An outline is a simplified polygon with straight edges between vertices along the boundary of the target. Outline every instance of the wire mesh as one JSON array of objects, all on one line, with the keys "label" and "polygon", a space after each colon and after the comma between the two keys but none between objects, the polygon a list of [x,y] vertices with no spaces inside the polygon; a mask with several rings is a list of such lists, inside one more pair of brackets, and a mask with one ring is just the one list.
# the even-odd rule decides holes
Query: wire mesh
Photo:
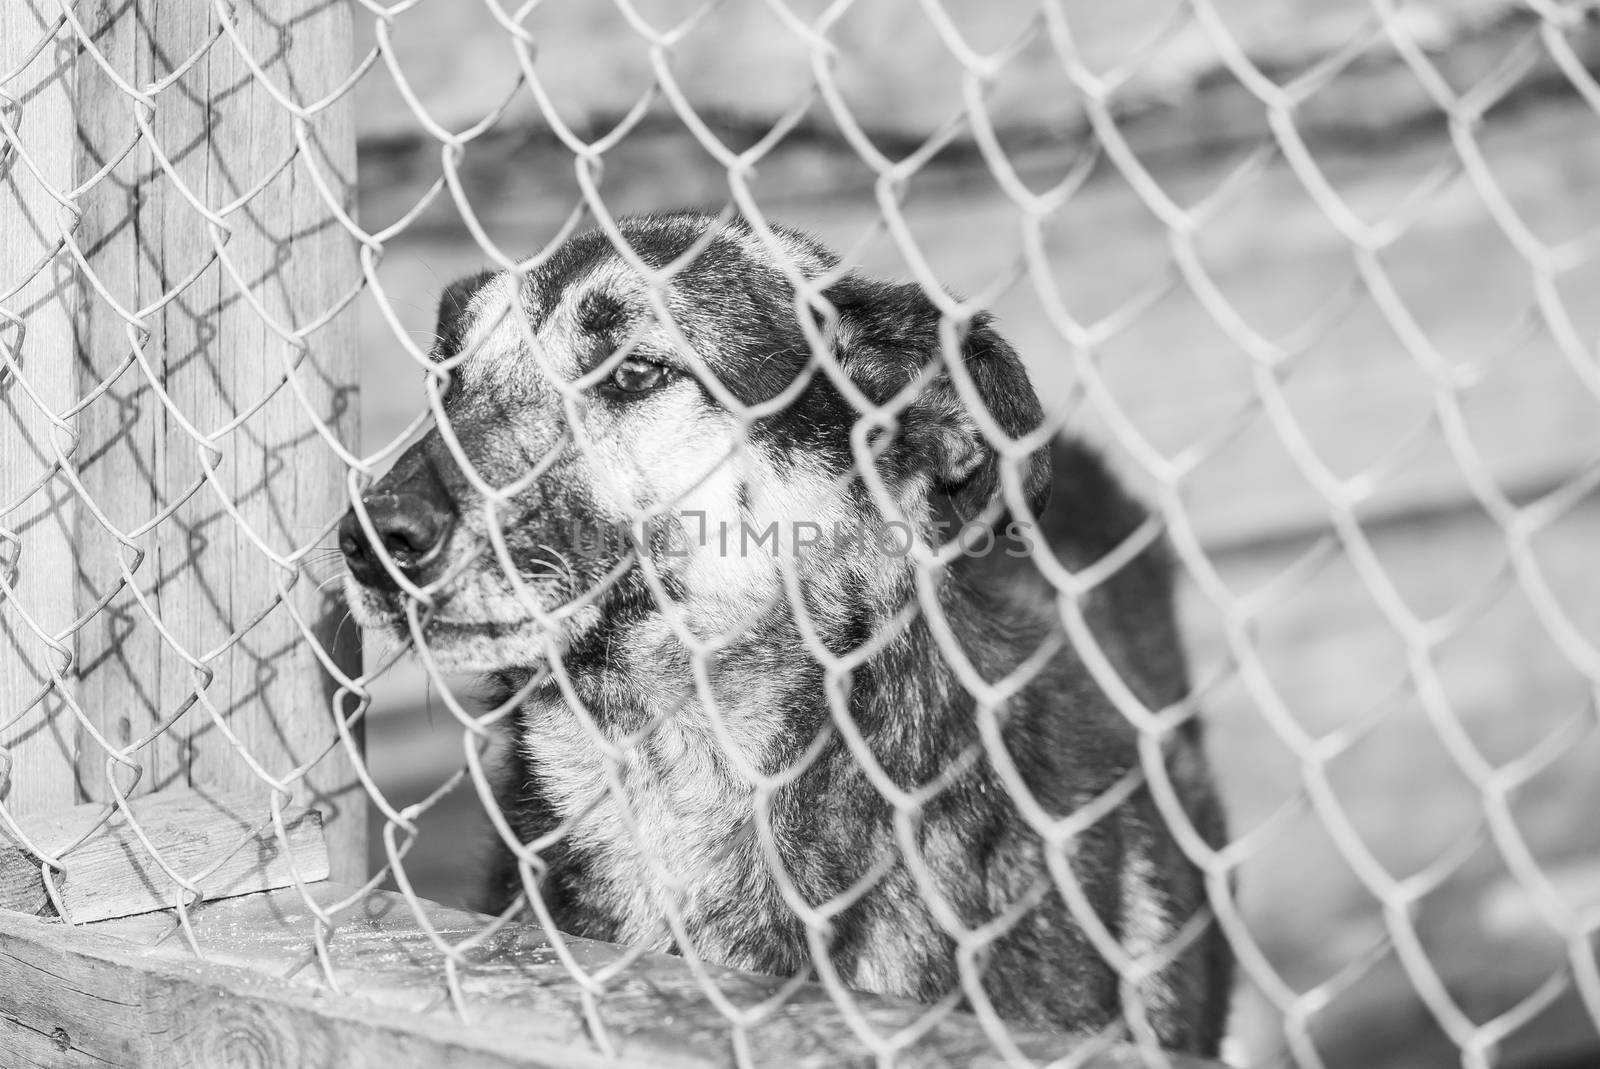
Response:
[{"label": "wire mesh", "polygon": [[[330,903],[302,883],[308,959],[334,984],[329,944],[366,889],[389,881],[428,934],[444,998],[460,1012],[473,954],[511,920],[535,922],[583,995],[590,1044],[615,1052],[604,1005],[648,951],[672,948],[724,1020],[735,1061],[749,1060],[748,1037],[818,982],[864,1046],[885,1063],[952,1014],[970,1013],[1003,1063],[1037,1064],[985,989],[983,955],[1055,894],[1122,983],[1105,1035],[1165,1065],[1142,984],[1216,923],[1242,973],[1230,1059],[1251,1064],[1380,1064],[1329,1031],[1404,997],[1449,1064],[1501,1065],[1566,1006],[1589,1043],[1600,1026],[1591,835],[1577,816],[1593,797],[1597,653],[1580,549],[1595,491],[1596,320],[1580,293],[1596,276],[1597,226],[1529,200],[1517,163],[1560,155],[1545,131],[1505,143],[1503,115],[1560,105],[1594,136],[1593,3],[1472,4],[1462,47],[1441,45],[1439,10],[1374,0],[1328,40],[1266,62],[1226,4],[1191,0],[1141,18],[1140,44],[1106,60],[1074,5],[1021,5],[1011,33],[978,45],[959,7],[927,0],[904,11],[941,46],[954,106],[891,152],[850,50],[852,5],[755,4],[801,78],[753,136],[731,137],[683,56],[735,46],[707,28],[735,4],[708,3],[672,20],[623,0],[607,10],[643,60],[646,86],[597,137],[561,103],[544,4],[482,5],[512,76],[494,103],[458,123],[425,100],[395,39],[420,5],[306,6],[292,18],[217,0],[187,32],[141,52],[148,24],[63,2],[8,12],[0,82],[0,160],[17,235],[0,284],[0,386],[10,430],[0,494],[0,613],[9,643],[0,757],[48,732],[62,738],[63,774],[27,804],[98,802],[128,818],[133,793],[228,773],[270,791],[276,836],[291,802],[375,810],[383,864],[360,891]],[[921,618],[975,706],[981,743],[933,781],[897,783],[864,738],[847,695],[881,635],[842,652],[819,632],[793,559],[777,554],[775,580],[827,697],[828,724],[780,768],[752,754],[712,683],[743,627],[698,631],[647,551],[660,507],[625,516],[637,552],[568,603],[552,605],[517,559],[516,504],[583,434],[486,471],[480,421],[448,406],[502,326],[530,353],[544,343],[504,307],[453,354],[421,336],[384,260],[445,210],[471,239],[473,259],[520,282],[544,271],[577,232],[597,228],[697,381],[738,428],[728,464],[756,455],[756,428],[822,375],[850,402],[852,474],[886,518],[917,526],[874,463],[873,432],[900,427],[923,386],[874,404],[838,357],[837,281],[870,249],[894,256],[938,313],[937,361],[999,467],[996,509],[1035,519],[1024,484],[1028,458],[1062,429],[1093,436],[1152,503],[1151,516],[1095,560],[1034,553],[1028,583],[1049,593],[1056,630],[1137,737],[1137,762],[1070,816],[1041,808],[999,739],[1004,708],[1040,665],[988,681],[970,667],[941,605],[939,554],[918,543],[905,619]],[[794,980],[749,997],[714,967],[741,958],[696,930],[674,868],[675,829],[637,814],[651,744],[683,705],[621,732],[566,674],[559,635],[634,569],[694,680],[703,738],[748,833],[807,940]],[[402,642],[371,643],[362,671],[350,662],[332,532],[350,507],[368,544],[383,545],[366,493],[416,436],[433,426],[473,496],[481,566],[495,567],[535,627],[545,664],[487,703],[468,698],[428,640],[434,608],[471,561],[428,583],[388,551],[377,566],[406,595]],[[807,351],[802,383],[755,402],[735,396],[696,352],[673,297],[698,255],[731,232],[787,278]],[[1142,791],[1190,869],[1203,875],[1208,908],[1162,946],[1138,948],[1099,919],[1068,859],[1071,846]],[[975,763],[993,772],[1046,852],[1043,882],[977,925],[942,897],[918,829],[925,810]],[[900,864],[941,933],[960,980],[925,1012],[886,1029],[836,962],[834,923]],[[854,761],[892,812],[890,849],[833,898],[809,900],[772,832],[771,806],[831,746]],[[705,230],[667,265],[639,258],[607,183],[607,165],[663,124],[691,140],[726,180]],[[514,861],[523,898],[468,937],[435,930],[408,866],[430,812],[468,794]],[[615,821],[655,921],[598,968],[561,932],[546,900],[549,857],[594,820]],[[1096,599],[1158,539],[1173,547],[1196,681],[1181,699],[1152,701],[1100,627]],[[864,170],[873,218],[835,269],[807,263],[762,175],[821,123]],[[537,688],[557,688],[594,788],[583,807],[529,842],[504,811],[494,756]],[[512,253],[474,197],[473,153],[521,115],[550,133],[570,168],[573,201],[528,257]],[[374,685],[414,657],[460,739],[454,772],[399,806],[362,757]],[[1147,284],[1088,314],[1061,273],[1061,228],[1108,186],[1135,200],[1158,258]],[[1355,81],[1409,100],[1436,146],[1380,205],[1319,136]],[[962,151],[1006,235],[1001,260],[961,299],[931,255],[913,189]],[[419,195],[377,228],[349,203],[350,107],[358,91],[388,96],[394,125],[437,157]],[[1003,428],[982,400],[962,345],[984,312],[1011,301],[1052,354],[1032,367],[1048,414],[1038,427]],[[1266,217],[1291,194],[1338,256],[1309,314],[1290,317],[1216,268],[1217,244],[1244,230],[1288,262],[1306,240]],[[334,354],[363,301],[383,342],[418,374],[412,425],[363,453]],[[1150,151],[1143,120],[1195,86],[1232,94],[1257,121],[1194,178]],[[1140,327],[1203,319],[1239,390],[1199,401],[1177,435],[1140,417],[1153,395],[1175,411],[1196,400],[1183,342]],[[1046,76],[1065,105],[1046,144],[1074,150],[1046,183],[1020,162],[1004,105],[1015,69],[1036,103]],[[1173,748],[1196,717],[1216,720],[1210,750],[1233,833],[1209,841],[1173,767]],[[331,10],[353,19],[374,43],[352,63],[294,67],[295,25]],[[330,700],[309,740],[273,741],[296,711],[261,697],[285,656]],[[1514,289],[1475,336],[1442,336],[1419,277],[1442,274],[1460,302]],[[207,154],[205,113],[226,116],[247,91],[275,113],[238,161]],[[148,842],[194,954],[208,955],[188,924],[211,873],[178,871]],[[6,757],[14,781],[0,823],[39,859],[47,888],[73,854],[31,842],[15,809],[24,766]],[[574,428],[594,388],[630,355],[621,350],[555,388]],[[108,467],[143,412],[158,469]],[[1501,923],[1532,963],[1474,959]],[[1349,404],[1308,415],[1306,382],[1342,382]],[[1490,232],[1499,258],[1458,260],[1446,238]],[[345,477],[306,496],[295,481],[305,456]],[[1312,952],[1284,931],[1341,924],[1339,939]],[[255,351],[216,347],[222,318],[253,332]],[[1364,433],[1362,412],[1402,413],[1402,434]],[[272,229],[297,195],[324,223]],[[1319,628],[1356,636],[1312,664]],[[1526,465],[1500,454],[1524,439],[1551,446]],[[897,40],[882,38],[864,59],[890,67]],[[87,148],[74,173],[55,156],[64,142]],[[64,604],[37,576],[74,576]],[[64,91],[80,105],[67,121],[49,107]],[[1287,479],[1239,457],[1272,454]],[[1161,318],[1174,301],[1197,310],[1189,320]],[[1362,166],[1400,168],[1398,148]],[[144,718],[114,713],[132,692]],[[45,74],[75,70],[69,93]],[[696,486],[658,505],[682,509]]]}]

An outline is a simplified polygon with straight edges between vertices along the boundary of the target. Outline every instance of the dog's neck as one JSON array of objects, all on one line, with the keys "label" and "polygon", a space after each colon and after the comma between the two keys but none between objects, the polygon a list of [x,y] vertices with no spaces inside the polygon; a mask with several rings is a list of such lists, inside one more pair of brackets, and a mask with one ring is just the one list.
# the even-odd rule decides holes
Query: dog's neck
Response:
[{"label": "dog's neck", "polygon": [[[932,780],[971,735],[971,700],[941,653],[925,611],[903,612],[914,591],[909,581],[895,606],[858,596],[828,623],[826,632],[804,633],[787,601],[776,604],[715,650],[691,655],[665,614],[647,599],[636,599],[587,642],[574,643],[544,684],[528,673],[505,673],[499,682],[508,691],[525,684],[514,734],[534,822],[522,833],[546,835],[563,826],[562,849],[585,865],[588,902],[616,920],[615,938],[665,949],[660,899],[651,889],[670,889],[692,924],[735,906],[727,897],[768,894],[770,867],[756,841],[758,793],[784,778],[814,774],[835,785],[816,796],[816,805],[841,805],[864,834],[886,834],[890,810],[857,804],[873,792],[861,784],[849,789],[835,778],[860,769],[844,727],[863,741],[881,772],[905,790]],[[957,588],[942,594],[947,619],[984,621]],[[781,839],[795,825],[790,815],[771,826]],[[732,944],[717,950],[727,961],[740,960]]]},{"label": "dog's neck", "polygon": [[[970,634],[992,628],[985,600],[949,577],[934,582],[941,617],[959,627],[958,635],[929,623],[927,607],[919,603],[915,566],[908,560],[870,577],[833,571],[801,586],[806,610],[798,614],[782,593],[731,631],[724,632],[693,654],[681,633],[695,618],[692,611],[662,612],[647,591],[611,601],[599,626],[569,646],[557,676],[536,689],[538,702],[569,706],[575,697],[605,734],[615,739],[633,735],[652,722],[676,721],[693,725],[707,744],[734,741],[767,774],[781,767],[796,745],[803,746],[831,715],[829,702],[849,688],[850,675],[873,674],[870,707],[851,699],[867,730],[894,729],[873,707],[919,718],[938,715],[961,690],[960,680],[938,648],[940,631],[966,645]],[[515,673],[522,684],[531,676]]]}]

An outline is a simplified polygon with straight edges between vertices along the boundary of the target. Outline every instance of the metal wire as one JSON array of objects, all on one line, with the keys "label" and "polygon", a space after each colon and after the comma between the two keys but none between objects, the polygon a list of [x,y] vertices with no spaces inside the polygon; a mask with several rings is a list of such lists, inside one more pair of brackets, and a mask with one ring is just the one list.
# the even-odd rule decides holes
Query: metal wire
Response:
[{"label": "metal wire", "polygon": [[[448,374],[410,334],[379,270],[387,251],[427,212],[448,201],[489,264],[515,273],[535,270],[587,217],[633,264],[661,321],[676,331],[665,296],[688,257],[657,271],[631,254],[599,179],[608,154],[663,112],[726,172],[728,199],[813,308],[825,309],[827,279],[804,278],[772,229],[782,215],[762,204],[753,176],[808,116],[823,115],[871,174],[879,229],[944,317],[944,352],[954,354],[960,327],[1012,289],[1032,287],[1041,316],[1070,354],[1075,406],[1104,426],[1107,445],[1154,490],[1155,520],[1106,559],[1074,571],[1043,554],[1036,567],[1055,590],[1062,632],[1140,736],[1141,766],[1115,791],[1065,821],[1038,808],[998,742],[997,712],[1023,677],[989,683],[968,668],[937,602],[934,559],[920,546],[917,605],[977,704],[992,761],[1040,838],[1064,845],[1144,782],[1183,851],[1205,872],[1213,907],[1253,989],[1281,1022],[1287,1063],[1323,1066],[1315,1021],[1381,959],[1393,959],[1465,1066],[1496,1065],[1499,1049],[1559,998],[1575,996],[1600,1030],[1600,977],[1593,945],[1600,907],[1564,895],[1516,814],[1516,794],[1593,734],[1600,651],[1547,570],[1537,542],[1592,498],[1600,466],[1587,465],[1531,499],[1504,486],[1475,436],[1469,406],[1484,367],[1463,362],[1425,330],[1389,258],[1446,190],[1470,190],[1521,262],[1536,298],[1528,322],[1554,345],[1586,403],[1600,405],[1600,364],[1562,285],[1596,263],[1600,230],[1548,240],[1504,189],[1484,145],[1486,119],[1543,63],[1560,72],[1559,93],[1600,113],[1600,84],[1575,44],[1598,9],[1593,3],[1530,0],[1501,12],[1513,44],[1464,88],[1445,72],[1408,6],[1374,0],[1359,32],[1284,78],[1253,55],[1214,0],[1187,0],[1149,29],[1151,44],[1110,69],[1090,62],[1068,5],[1044,2],[1002,48],[978,49],[939,0],[917,7],[960,70],[960,108],[899,158],[888,156],[853,110],[834,36],[851,3],[807,13],[781,0],[765,4],[808,61],[812,87],[749,148],[733,149],[696,108],[673,57],[721,3],[664,27],[627,0],[615,6],[648,53],[653,85],[601,138],[589,139],[564,118],[544,77],[533,1],[515,9],[485,0],[521,73],[502,101],[464,129],[451,129],[417,92],[392,36],[418,2],[353,4],[377,45],[314,100],[272,75],[226,0],[213,0],[211,31],[154,82],[106,51],[71,0],[65,0],[0,75],[0,169],[47,195],[49,245],[22,277],[0,279],[0,394],[43,431],[0,514],[0,600],[16,650],[36,650],[43,679],[28,701],[0,711],[0,736],[17,737],[57,702],[90,741],[106,785],[104,822],[120,812],[171,882],[174,905],[195,954],[206,955],[187,920],[211,873],[179,872],[144,835],[127,801],[151,773],[154,744],[183,724],[207,721],[271,794],[273,831],[287,852],[284,806],[305,800],[305,775],[335,746],[344,752],[382,821],[386,872],[423,927],[456,1010],[465,1008],[460,977],[503,919],[464,939],[434,929],[406,866],[423,814],[467,784],[518,861],[532,913],[586,999],[587,1027],[601,1053],[613,1049],[601,1005],[636,957],[587,968],[554,925],[538,891],[544,852],[572,821],[539,842],[521,843],[499,809],[485,755],[521,696],[484,711],[441,684],[437,698],[462,731],[460,769],[417,803],[396,807],[364,763],[357,737],[378,679],[409,651],[389,649],[358,676],[343,669],[294,594],[315,575],[337,515],[305,516],[295,545],[277,544],[249,521],[220,472],[249,419],[273,402],[294,404],[312,434],[348,468],[351,501],[393,461],[406,435],[363,457],[307,394],[306,362],[324,325],[370,299],[428,382],[416,425],[435,420],[483,501],[491,552],[531,608],[539,603],[511,560],[500,515],[543,468],[501,487],[474,470],[444,417],[441,392]],[[1349,570],[1404,669],[1400,682],[1477,798],[1469,835],[1421,870],[1396,875],[1333,780],[1339,760],[1383,724],[1383,715],[1349,718],[1331,733],[1314,732],[1281,691],[1264,651],[1274,613],[1332,560]],[[779,863],[772,874],[809,933],[818,978],[863,1043],[885,1063],[967,1000],[996,1052],[1015,1065],[1035,1064],[989,1005],[974,962],[1023,915],[1020,907],[974,930],[941,895],[915,844],[919,812],[945,781],[910,790],[891,781],[848,713],[844,682],[872,649],[835,656],[806,623],[796,575],[786,561],[784,585],[828,689],[832,725],[895,814],[900,853],[964,964],[960,991],[886,1032],[827,961],[831,920],[867,892],[879,870],[832,901],[811,904]],[[1286,334],[1266,329],[1211,270],[1202,247],[1213,221],[1244,203],[1267,168],[1285,169],[1346,247],[1353,278],[1325,310]],[[1342,474],[1301,420],[1291,388],[1297,368],[1354,307],[1379,317],[1427,389],[1431,405],[1416,439],[1354,474]],[[1238,878],[1283,826],[1309,812],[1381,912],[1382,931],[1335,974],[1307,984],[1261,943]],[[1265,133],[1208,197],[1183,203],[1129,139],[1129,102],[1165,42],[1181,32],[1204,42],[1265,119]],[[1449,152],[1412,197],[1376,215],[1348,199],[1302,128],[1307,108],[1376,55],[1409,71],[1447,136]],[[1560,966],[1516,1003],[1487,1015],[1467,1005],[1435,962],[1417,908],[1486,843],[1562,946]],[[1120,675],[1084,613],[1083,600],[1158,535],[1171,541],[1192,599],[1214,623],[1223,654],[1182,709],[1149,708]],[[1248,368],[1247,401],[1175,456],[1138,425],[1102,355],[1171,293],[1198,303]],[[1482,619],[1511,588],[1527,603],[1539,642],[1581,680],[1589,700],[1518,757],[1498,761],[1464,724],[1440,664],[1449,640]],[[1416,610],[1364,511],[1417,448],[1444,447],[1471,503],[1494,525],[1499,578],[1440,615]],[[1194,511],[1196,473],[1263,421],[1325,515],[1320,541],[1272,582],[1239,595]],[[1228,686],[1246,693],[1296,785],[1282,809],[1215,847],[1194,829],[1163,758],[1163,740]],[[290,120],[277,160],[224,203],[210,203],[191,188],[157,124],[197,64],[227,49]],[[338,738],[310,760],[287,768],[260,762],[223,712],[241,698],[217,667],[271,613],[286,617],[336,687]],[[300,323],[269,308],[229,245],[266,187],[289,172],[310,185],[361,266],[361,283]],[[407,109],[417,137],[438,146],[439,177],[409,211],[376,232],[361,225],[310,144],[321,122],[358,87],[385,80]],[[1049,231],[1090,182],[1120,178],[1165,231],[1168,259],[1160,285],[1098,319],[1081,318],[1061,297]],[[522,260],[505,252],[467,194],[465,152],[516,107],[531,107],[570,155],[580,203],[547,247]],[[169,391],[158,317],[213,268],[282,354],[253,396],[233,399],[232,417],[210,428]],[[147,540],[195,496],[210,494],[231,523],[240,568],[270,569],[277,596],[242,613],[221,645],[195,647],[150,595],[160,571]],[[1016,252],[990,287],[963,301],[950,296],[907,211],[908,185],[953,143],[970,142],[1014,212]],[[208,248],[200,262],[168,264],[160,295],[136,308],[101,279],[84,241],[84,204],[133,152],[149,154],[165,196],[183,201]],[[132,382],[147,390],[195,453],[193,481],[155,489],[161,508],[131,526],[106,513],[85,481],[80,416]],[[85,711],[74,673],[78,634],[119,598],[132,599],[132,627],[161,644],[192,676],[149,731],[115,740]],[[29,74],[61,52],[94,65],[119,95],[123,142],[77,185],[61,189],[30,135]],[[1043,47],[1072,91],[1086,127],[1084,162],[1041,193],[1021,178],[989,99],[1023,50]],[[122,325],[126,348],[70,400],[38,387],[27,335],[40,311],[25,288],[64,271],[80,297]],[[22,519],[54,494],[74,500],[116,582],[66,627],[52,626],[16,582],[43,534]],[[705,637],[667,610],[728,763],[752,793],[752,821],[773,859],[767,815],[774,795],[818,756],[771,776],[743,751],[710,686],[713,659],[736,634]],[[626,778],[635,750],[661,722],[619,740],[600,726],[552,655],[550,673],[607,769],[604,793],[664,888],[671,870],[632,815]],[[786,1010],[796,984],[749,1004],[728,995],[699,955],[672,894],[660,895],[663,923],[741,1052],[749,1030]],[[858,411],[858,473],[890,517],[899,510],[870,463],[869,432],[895,417],[853,389],[819,330],[808,324],[815,373],[830,376]],[[1028,514],[1016,468],[1060,423],[1014,441],[986,413],[960,359],[945,362],[979,429],[1006,463],[1005,506]],[[1131,955],[1089,908],[1060,850],[1046,881],[1069,903],[1094,945],[1130,984],[1161,963]],[[360,895],[329,905],[303,885],[309,953],[334,985],[329,937]],[[0,800],[0,824],[39,858],[50,894],[77,844],[45,851]],[[408,594],[415,655],[432,667],[421,633],[431,594],[388,565]],[[720,391],[743,431],[796,394],[751,407]],[[1152,1065],[1166,1061],[1134,1019],[1129,1028]],[[663,608],[673,602],[645,559],[644,576]],[[587,383],[564,384],[572,406]]]}]

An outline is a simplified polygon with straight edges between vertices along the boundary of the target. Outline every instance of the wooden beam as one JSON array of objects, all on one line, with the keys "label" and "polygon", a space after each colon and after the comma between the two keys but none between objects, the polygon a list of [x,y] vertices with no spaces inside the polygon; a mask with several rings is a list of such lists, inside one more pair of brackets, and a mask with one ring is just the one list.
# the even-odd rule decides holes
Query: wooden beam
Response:
[{"label": "wooden beam", "polygon": [[[357,629],[337,627],[345,609],[305,557],[345,507],[345,463],[317,429],[346,442],[355,440],[353,311],[346,305],[360,280],[355,246],[337,216],[351,206],[355,156],[349,103],[333,93],[352,68],[349,9],[320,0],[264,5],[171,5],[152,0],[85,6],[67,22],[55,0],[8,0],[0,11],[0,97],[7,130],[0,142],[0,542],[0,749],[14,752],[13,782],[0,801],[6,819],[199,782],[261,792],[286,785],[327,816],[334,872],[347,879],[364,878],[367,803],[333,722],[336,681],[312,643],[344,674],[358,671]],[[330,102],[299,116],[276,93],[308,108],[327,95]]]},{"label": "wooden beam", "polygon": [[[132,822],[122,810],[98,803],[19,820],[28,842],[65,862],[65,870],[51,876],[67,918],[79,924],[170,908],[186,891],[156,862],[157,853],[168,868],[197,886],[204,901],[241,895],[327,878],[329,863],[319,812],[301,807],[284,810],[287,852],[275,833],[269,799],[264,793],[220,792],[174,789],[129,800]],[[0,827],[0,908],[44,916],[55,915],[38,856],[5,829]]]},{"label": "wooden beam", "polygon": [[70,773],[75,720],[52,676],[68,667],[73,615],[73,554],[71,543],[77,504],[59,472],[57,449],[66,443],[59,422],[77,395],[73,359],[73,318],[78,301],[61,241],[62,206],[55,198],[74,185],[73,59],[51,36],[60,8],[48,0],[9,0],[0,8],[0,156],[0,751],[11,751],[11,780],[4,804],[14,812],[58,808],[77,802]]},{"label": "wooden beam", "polygon": [[[185,1069],[236,1065],[352,1069],[447,1065],[455,1069],[552,1066],[721,1067],[735,1065],[731,1027],[681,958],[645,954],[606,984],[587,1013],[583,991],[537,927],[512,924],[463,954],[458,979],[464,1020],[447,998],[442,958],[421,923],[451,944],[481,933],[490,917],[423,903],[420,918],[400,895],[322,884],[312,894],[319,909],[355,896],[329,941],[331,972],[343,994],[332,992],[311,955],[311,915],[298,891],[279,891],[212,903],[191,912],[193,934],[208,960],[196,961],[171,915],[155,914],[69,929],[32,918],[0,913],[0,989],[9,994],[0,1010],[0,1051],[25,1053],[42,1065]],[[811,983],[792,993],[784,1008],[747,1032],[748,1063],[809,1069],[877,1066],[822,987]],[[900,1065],[977,1067],[1006,1065],[973,1017],[954,1012],[902,1056]],[[710,973],[725,997],[750,1006],[780,989],[783,981],[718,969]],[[858,995],[861,1011],[885,1035],[915,1019],[921,1009],[902,1002]],[[1017,1029],[1012,1038],[1030,1059],[1046,1059],[1082,1049],[1075,1039]],[[597,970],[621,961],[622,948],[575,939],[567,942],[585,970]],[[1081,1062],[1087,1069],[1129,1069],[1147,1064],[1133,1048],[1111,1047]],[[1202,1069],[1211,1063],[1173,1057],[1174,1069]]]},{"label": "wooden beam", "polygon": [[536,1050],[519,1051],[471,1026],[446,1020],[424,1021],[403,1011],[337,996],[240,968],[175,960],[175,955],[151,955],[112,938],[12,914],[0,914],[0,988],[8,993],[0,1012],[0,1051],[6,1065],[68,1069],[214,1069],[238,1067],[324,1069],[393,1069],[397,1066],[449,1066],[453,1069],[488,1069],[599,1064],[595,1061],[547,1060]]}]

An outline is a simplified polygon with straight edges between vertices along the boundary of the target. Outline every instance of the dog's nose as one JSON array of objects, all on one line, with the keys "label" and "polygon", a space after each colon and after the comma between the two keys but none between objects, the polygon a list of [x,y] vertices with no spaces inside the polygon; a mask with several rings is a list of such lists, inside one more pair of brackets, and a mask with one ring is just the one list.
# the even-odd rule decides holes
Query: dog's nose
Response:
[{"label": "dog's nose", "polygon": [[[435,495],[406,492],[379,492],[362,500],[373,530],[394,566],[410,581],[419,585],[428,581],[430,568],[440,557],[453,525],[453,515]],[[399,587],[371,543],[356,511],[352,509],[340,523],[339,545],[352,576],[363,585],[375,589],[394,591]]]}]

